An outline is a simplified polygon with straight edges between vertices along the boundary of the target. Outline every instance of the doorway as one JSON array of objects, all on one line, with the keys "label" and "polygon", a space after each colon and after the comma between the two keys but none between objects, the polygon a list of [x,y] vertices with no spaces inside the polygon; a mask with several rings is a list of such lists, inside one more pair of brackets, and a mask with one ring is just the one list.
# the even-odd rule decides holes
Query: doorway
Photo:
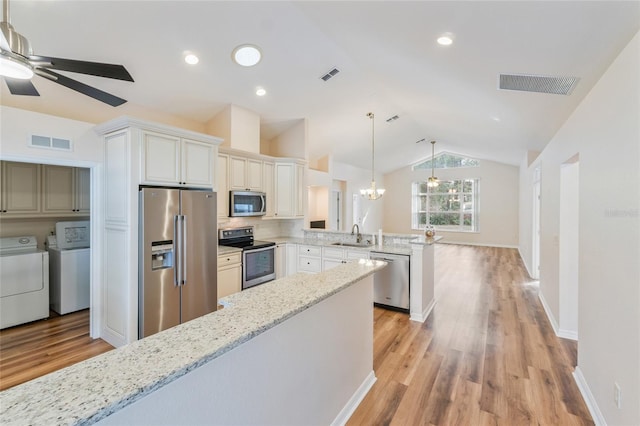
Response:
[{"label": "doorway", "polygon": [[329,199],[329,229],[333,231],[342,231],[344,227],[344,197],[346,185],[346,181],[334,180],[332,184],[331,193]]},{"label": "doorway", "polygon": [[540,277],[540,212],[541,204],[540,196],[541,186],[540,167],[537,167],[534,171],[533,187],[532,214],[532,221],[533,225],[532,234],[532,266],[530,271],[532,278],[538,280]]},{"label": "doorway", "polygon": [[579,160],[578,155],[576,155],[560,166],[560,207],[559,230],[559,325],[558,336],[574,340],[578,340],[578,289],[579,285],[578,268],[579,242]]}]

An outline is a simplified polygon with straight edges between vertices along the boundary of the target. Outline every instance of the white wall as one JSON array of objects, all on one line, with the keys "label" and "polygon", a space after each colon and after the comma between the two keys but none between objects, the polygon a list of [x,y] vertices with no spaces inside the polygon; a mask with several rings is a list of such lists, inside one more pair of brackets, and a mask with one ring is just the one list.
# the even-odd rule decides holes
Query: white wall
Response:
[{"label": "white wall", "polygon": [[[346,181],[346,188],[343,205],[344,211],[344,219],[343,230],[350,231],[354,223],[353,218],[353,195],[357,195],[360,206],[360,231],[363,233],[376,233],[383,225],[383,205],[389,192],[388,188],[383,198],[378,200],[372,201],[362,198],[359,191],[364,188],[369,188],[371,183],[371,170],[367,170],[359,168],[346,164],[334,161],[331,168],[331,175],[334,180],[339,180]],[[377,187],[386,189],[385,182],[381,175],[375,177]]]},{"label": "white wall", "polygon": [[[540,292],[548,306],[552,321],[560,318],[559,257],[558,245],[560,209],[560,170],[563,163],[578,153],[580,158],[579,207],[579,297],[578,320],[579,337],[577,378],[583,376],[589,402],[597,420],[612,424],[640,424],[640,249],[640,34],[636,34],[532,165],[521,170],[521,219],[530,221],[520,225],[524,229],[531,226],[530,214],[531,184],[534,166],[541,166],[541,227]],[[531,235],[522,234],[520,241],[520,252],[530,260]],[[622,406],[619,410],[614,404],[613,391],[616,381],[622,390]]]},{"label": "white wall", "polygon": [[[518,243],[518,199],[519,195],[518,178],[518,167],[481,159],[479,168],[438,169],[435,174],[440,180],[470,178],[478,178],[480,191],[479,198],[479,232],[439,232],[444,238],[443,242],[447,242],[516,247]],[[386,192],[384,202],[384,231],[396,233],[419,233],[411,228],[412,192],[412,182],[425,181],[431,174],[431,170],[412,170],[410,165],[385,175]]]},{"label": "white wall", "polygon": [[[104,156],[102,139],[93,130],[94,124],[8,107],[0,106],[0,159],[36,163],[83,167],[91,168],[91,257],[92,261],[91,270],[91,337],[100,337],[101,300],[98,296],[102,287],[102,226],[103,222],[102,207],[103,170]],[[31,134],[46,136],[53,136],[71,140],[73,144],[73,152],[32,148],[27,145]]]}]

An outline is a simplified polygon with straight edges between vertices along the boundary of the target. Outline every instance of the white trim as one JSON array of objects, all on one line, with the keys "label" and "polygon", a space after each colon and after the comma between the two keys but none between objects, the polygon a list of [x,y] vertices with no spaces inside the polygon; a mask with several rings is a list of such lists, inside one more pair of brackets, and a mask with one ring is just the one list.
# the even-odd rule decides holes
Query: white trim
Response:
[{"label": "white trim", "polygon": [[551,325],[556,336],[559,336],[558,327],[558,326],[557,322],[545,300],[543,295],[541,291],[538,291],[538,297],[541,303],[547,317]]},{"label": "white trim", "polygon": [[340,426],[345,425],[357,408],[369,391],[376,381],[377,379],[373,370],[372,370],[349,400],[331,424],[333,426]]},{"label": "white trim", "polygon": [[606,426],[607,424],[605,419],[601,412],[584,376],[579,366],[576,366],[573,375],[574,379],[588,409],[596,426]]},{"label": "white trim", "polygon": [[518,245],[517,249],[520,257],[523,263],[528,274],[531,279],[535,279],[531,272],[531,269],[527,261],[524,256],[523,256],[519,246]]},{"label": "white trim", "polygon": [[435,299],[432,299],[430,303],[428,305],[424,310],[421,315],[417,314],[411,314],[410,316],[410,320],[414,321],[421,322],[423,323],[428,317],[433,309],[435,305]]},{"label": "white trim", "polygon": [[438,243],[458,245],[482,246],[486,247],[509,248],[515,249],[519,249],[518,245],[495,244],[480,243],[466,242],[453,241],[449,241],[439,240]]},{"label": "white trim", "polygon": [[578,332],[574,330],[570,330],[562,329],[562,328],[558,330],[557,335],[558,337],[572,340],[577,341],[578,341]]}]

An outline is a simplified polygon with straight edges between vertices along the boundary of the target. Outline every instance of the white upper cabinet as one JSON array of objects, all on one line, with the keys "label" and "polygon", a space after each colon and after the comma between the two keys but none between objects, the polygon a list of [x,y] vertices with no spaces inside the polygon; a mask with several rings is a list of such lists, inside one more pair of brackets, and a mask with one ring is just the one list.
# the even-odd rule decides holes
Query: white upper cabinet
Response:
[{"label": "white upper cabinet", "polygon": [[275,166],[273,162],[264,161],[263,164],[263,190],[266,195],[266,211],[265,218],[270,218],[274,217],[275,211],[275,188],[274,184],[275,178]]},{"label": "white upper cabinet", "polygon": [[229,161],[229,188],[235,190],[242,190],[263,191],[263,186],[262,181],[263,177],[262,172],[263,162],[260,160],[235,156],[230,156]]},{"label": "white upper cabinet", "polygon": [[42,207],[42,214],[88,215],[90,212],[90,169],[86,168],[81,168],[47,165],[43,165],[42,173],[43,181],[42,186],[43,190]]},{"label": "white upper cabinet", "polygon": [[40,165],[27,163],[2,161],[0,164],[0,214],[4,217],[11,215],[39,214],[41,210],[40,203]]},{"label": "white upper cabinet", "polygon": [[305,192],[305,166],[294,161],[279,161],[275,163],[275,209],[274,216],[278,218],[292,218],[304,216]]},{"label": "white upper cabinet", "polygon": [[217,181],[216,187],[217,195],[217,216],[220,218],[224,218],[228,217],[229,211],[229,187],[228,182],[229,160],[229,156],[225,154],[218,154],[218,160],[216,165]]},{"label": "white upper cabinet", "polygon": [[209,143],[186,139],[175,136],[146,131],[142,131],[141,183],[174,186],[206,187],[211,188],[214,183],[214,156],[217,151],[215,146]]}]

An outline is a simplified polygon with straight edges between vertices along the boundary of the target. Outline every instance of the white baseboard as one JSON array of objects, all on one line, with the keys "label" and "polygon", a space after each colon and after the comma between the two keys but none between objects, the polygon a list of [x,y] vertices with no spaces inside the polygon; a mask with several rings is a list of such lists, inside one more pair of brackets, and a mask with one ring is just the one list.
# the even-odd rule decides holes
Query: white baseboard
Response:
[{"label": "white baseboard", "polygon": [[425,322],[428,317],[433,309],[435,305],[435,299],[432,299],[431,301],[421,314],[416,314],[414,313],[410,315],[410,320],[420,322]]},{"label": "white baseboard", "polygon": [[463,245],[478,246],[487,247],[508,248],[516,249],[520,248],[516,245],[493,244],[483,243],[468,242],[456,241],[446,241],[443,239],[444,240],[440,240],[436,243],[441,244]]},{"label": "white baseboard", "polygon": [[557,333],[557,336],[563,338],[571,340],[578,341],[578,332],[573,330],[559,329]]},{"label": "white baseboard", "polygon": [[546,315],[550,322],[554,332],[555,336],[559,336],[559,331],[558,333],[559,328],[556,320],[547,304],[541,291],[539,291],[538,294],[539,299],[542,305]]},{"label": "white baseboard", "polygon": [[607,426],[606,422],[587,383],[585,378],[581,371],[580,367],[578,366],[574,369],[573,375],[574,379],[589,411],[596,426]]},{"label": "white baseboard", "polygon": [[333,426],[341,426],[345,425],[369,391],[377,379],[373,370],[372,370],[349,400],[331,424]]}]

